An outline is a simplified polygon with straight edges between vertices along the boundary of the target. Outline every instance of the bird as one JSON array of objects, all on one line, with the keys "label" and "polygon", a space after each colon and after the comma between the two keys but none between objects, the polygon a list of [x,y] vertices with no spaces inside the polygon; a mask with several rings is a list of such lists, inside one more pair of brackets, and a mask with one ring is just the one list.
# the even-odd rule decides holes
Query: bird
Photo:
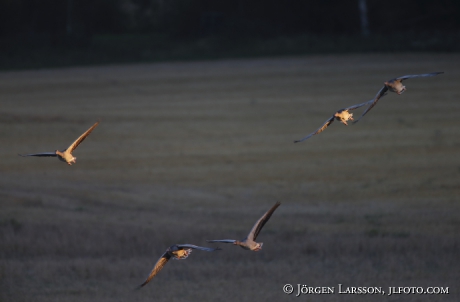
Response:
[{"label": "bird", "polygon": [[388,81],[384,82],[384,86],[378,92],[369,106],[356,121],[353,122],[353,124],[357,123],[365,115],[376,105],[380,98],[384,95],[389,91],[394,92],[400,95],[407,89],[402,83],[406,79],[422,77],[430,77],[435,76],[439,74],[443,74],[445,72],[434,72],[432,73],[412,75],[407,75],[395,78]]},{"label": "bird", "polygon": [[98,121],[72,143],[68,148],[61,151],[57,150],[54,151],[56,152],[49,152],[30,154],[18,154],[19,156],[26,157],[30,156],[45,157],[58,157],[59,160],[65,162],[69,165],[72,165],[72,163],[76,163],[77,158],[72,155],[72,153],[85,138],[98,126],[99,122],[100,121]]},{"label": "bird", "polygon": [[213,240],[207,240],[207,242],[212,243],[216,243],[220,242],[225,243],[233,243],[233,245],[237,245],[247,250],[256,251],[260,251],[263,245],[263,241],[259,243],[255,241],[261,230],[270,218],[276,209],[280,206],[281,202],[277,202],[274,206],[265,213],[255,224],[249,233],[246,238],[240,241],[231,239]]},{"label": "bird", "polygon": [[215,248],[203,247],[190,244],[174,244],[167,249],[159,259],[156,263],[154,267],[145,281],[141,285],[137,287],[137,290],[141,288],[151,281],[162,269],[165,265],[171,258],[176,260],[180,260],[185,259],[189,256],[193,249],[196,249],[211,252],[218,250],[222,250],[219,248]]},{"label": "bird", "polygon": [[306,140],[314,135],[318,134],[325,130],[335,119],[339,121],[345,125],[348,126],[348,125],[347,121],[352,120],[353,122],[353,113],[349,113],[350,110],[353,110],[364,106],[368,104],[374,100],[371,100],[360,104],[353,105],[343,109],[341,109],[337,111],[319,128],[314,132],[313,132],[299,140],[295,140],[294,143],[296,143],[301,142]]}]

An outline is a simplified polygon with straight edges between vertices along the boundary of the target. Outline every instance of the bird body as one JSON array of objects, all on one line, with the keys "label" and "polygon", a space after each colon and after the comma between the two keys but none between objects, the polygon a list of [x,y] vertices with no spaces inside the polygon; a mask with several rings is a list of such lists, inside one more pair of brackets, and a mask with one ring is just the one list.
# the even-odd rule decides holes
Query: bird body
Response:
[{"label": "bird body", "polygon": [[402,82],[402,79],[392,79],[392,80],[384,82],[384,87],[386,87],[385,91],[388,90],[396,93],[399,95],[401,95],[406,89]]},{"label": "bird body", "polygon": [[350,114],[349,109],[341,109],[334,114],[335,119],[338,121],[339,121],[345,125],[348,125],[346,121],[353,120],[353,113],[351,113]]},{"label": "bird body", "polygon": [[270,218],[274,211],[281,205],[278,201],[274,206],[270,209],[256,222],[246,238],[240,241],[238,240],[229,239],[211,240],[207,240],[207,242],[212,243],[231,243],[239,246],[246,250],[257,251],[261,251],[263,244],[263,242],[256,242],[257,237],[263,227]]},{"label": "bird body", "polygon": [[242,241],[235,240],[234,245],[237,245],[246,250],[256,251],[260,251],[262,249],[263,243],[263,242],[258,243],[253,240],[246,238]]},{"label": "bird body", "polygon": [[72,163],[76,163],[76,157],[75,157],[70,153],[72,152],[65,152],[68,150],[64,150],[62,151],[56,150],[55,153],[60,161],[67,163],[68,165],[72,165]]},{"label": "bird body", "polygon": [[172,256],[174,260],[180,260],[185,259],[191,254],[192,250],[191,248],[181,248],[177,247],[177,245],[172,246],[174,247],[169,248],[169,252],[171,256]]}]

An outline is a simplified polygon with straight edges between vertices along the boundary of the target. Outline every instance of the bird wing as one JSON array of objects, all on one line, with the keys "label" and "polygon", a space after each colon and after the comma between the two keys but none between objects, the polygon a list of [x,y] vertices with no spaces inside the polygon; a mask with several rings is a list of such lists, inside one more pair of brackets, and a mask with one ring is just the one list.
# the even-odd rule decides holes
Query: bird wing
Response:
[{"label": "bird wing", "polygon": [[435,76],[439,74],[443,74],[445,72],[435,72],[431,73],[424,74],[412,75],[407,75],[396,78],[395,80],[405,80],[411,78],[424,77],[428,77]]},{"label": "bird wing", "polygon": [[85,132],[76,140],[65,150],[69,152],[70,153],[72,153],[85,138],[98,126],[99,122],[100,121],[98,121]]},{"label": "bird wing", "polygon": [[188,244],[177,244],[177,247],[182,248],[188,248],[201,250],[210,252],[218,250],[222,250],[219,248],[214,248],[204,247]]},{"label": "bird wing", "polygon": [[315,131],[316,132],[311,133],[303,138],[295,141],[293,142],[296,143],[301,142],[313,136],[314,135],[318,134],[325,130],[334,120],[335,117],[333,116],[327,120],[322,126]]},{"label": "bird wing", "polygon": [[346,110],[351,111],[349,110],[354,110],[356,109],[364,106],[367,105],[373,101],[373,98],[372,100],[364,102],[365,103],[357,104],[353,105],[348,107],[344,109],[342,109],[342,111]]},{"label": "bird wing", "polygon": [[29,156],[46,157],[57,157],[57,154],[54,152],[43,152],[45,153],[28,154],[17,154],[20,156],[25,157]]},{"label": "bird wing", "polygon": [[280,202],[277,202],[274,206],[263,215],[255,224],[251,230],[247,237],[251,240],[255,241],[258,235],[263,227],[270,218],[274,211],[280,206]]},{"label": "bird wing", "polygon": [[139,287],[140,288],[146,285],[151,279],[157,275],[169,260],[171,257],[171,255],[167,252],[165,252],[156,263],[154,267],[147,278]]},{"label": "bird wing", "polygon": [[387,94],[388,88],[385,84],[373,99],[365,103],[370,103],[369,107],[367,108],[366,109],[358,119],[353,122],[354,125],[356,123],[376,105],[380,98],[384,97]]},{"label": "bird wing", "polygon": [[221,240],[205,240],[209,243],[214,243],[218,242],[227,243],[233,243],[237,240],[229,239],[223,239]]}]

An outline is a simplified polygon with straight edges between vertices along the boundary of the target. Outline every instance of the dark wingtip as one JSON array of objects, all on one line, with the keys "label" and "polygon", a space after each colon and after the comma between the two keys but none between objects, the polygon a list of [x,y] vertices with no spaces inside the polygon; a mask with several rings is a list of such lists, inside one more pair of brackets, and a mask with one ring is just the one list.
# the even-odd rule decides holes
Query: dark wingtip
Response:
[{"label": "dark wingtip", "polygon": [[296,143],[300,142],[300,140],[295,140],[294,143]]},{"label": "dark wingtip", "polygon": [[277,201],[273,207],[275,208],[275,211],[281,204],[281,202]]},{"label": "dark wingtip", "polygon": [[144,285],[141,285],[136,287],[131,291],[136,291],[140,290],[143,286]]}]

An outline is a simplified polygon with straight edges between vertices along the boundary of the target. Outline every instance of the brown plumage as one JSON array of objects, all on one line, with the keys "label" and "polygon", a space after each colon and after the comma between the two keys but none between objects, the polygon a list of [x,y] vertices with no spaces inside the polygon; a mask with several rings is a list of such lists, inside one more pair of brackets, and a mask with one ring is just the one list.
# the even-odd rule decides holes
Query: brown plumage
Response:
[{"label": "brown plumage", "polygon": [[73,142],[68,148],[61,151],[57,150],[54,151],[56,152],[49,152],[30,154],[24,154],[26,155],[18,154],[19,155],[25,157],[29,156],[46,157],[58,157],[59,160],[65,162],[69,165],[72,165],[72,163],[76,163],[76,157],[73,156],[72,153],[87,136],[98,126],[99,122],[100,121],[98,121]]},{"label": "brown plumage", "polygon": [[344,124],[344,125],[348,126],[348,125],[347,121],[352,120],[353,120],[353,113],[349,113],[349,111],[354,110],[361,107],[366,105],[373,101],[374,100],[370,100],[370,101],[359,104],[353,105],[343,109],[341,109],[337,111],[319,128],[314,132],[313,132],[306,136],[301,139],[294,141],[294,143],[296,143],[301,142],[306,140],[314,135],[318,134],[325,130],[334,120],[337,120]]},{"label": "brown plumage", "polygon": [[256,222],[246,238],[240,241],[238,240],[231,239],[211,240],[207,240],[207,242],[212,243],[231,243],[239,246],[247,250],[256,251],[260,251],[263,245],[263,241],[259,243],[255,241],[258,235],[263,227],[268,221],[276,209],[280,206],[280,202],[278,202],[270,209]]},{"label": "brown plumage", "polygon": [[152,280],[162,269],[165,265],[171,258],[179,260],[185,259],[189,256],[193,249],[196,249],[210,252],[220,250],[220,248],[212,248],[204,247],[188,244],[176,244],[169,247],[159,259],[156,263],[154,267],[147,278],[138,288],[139,289],[144,286]]}]

